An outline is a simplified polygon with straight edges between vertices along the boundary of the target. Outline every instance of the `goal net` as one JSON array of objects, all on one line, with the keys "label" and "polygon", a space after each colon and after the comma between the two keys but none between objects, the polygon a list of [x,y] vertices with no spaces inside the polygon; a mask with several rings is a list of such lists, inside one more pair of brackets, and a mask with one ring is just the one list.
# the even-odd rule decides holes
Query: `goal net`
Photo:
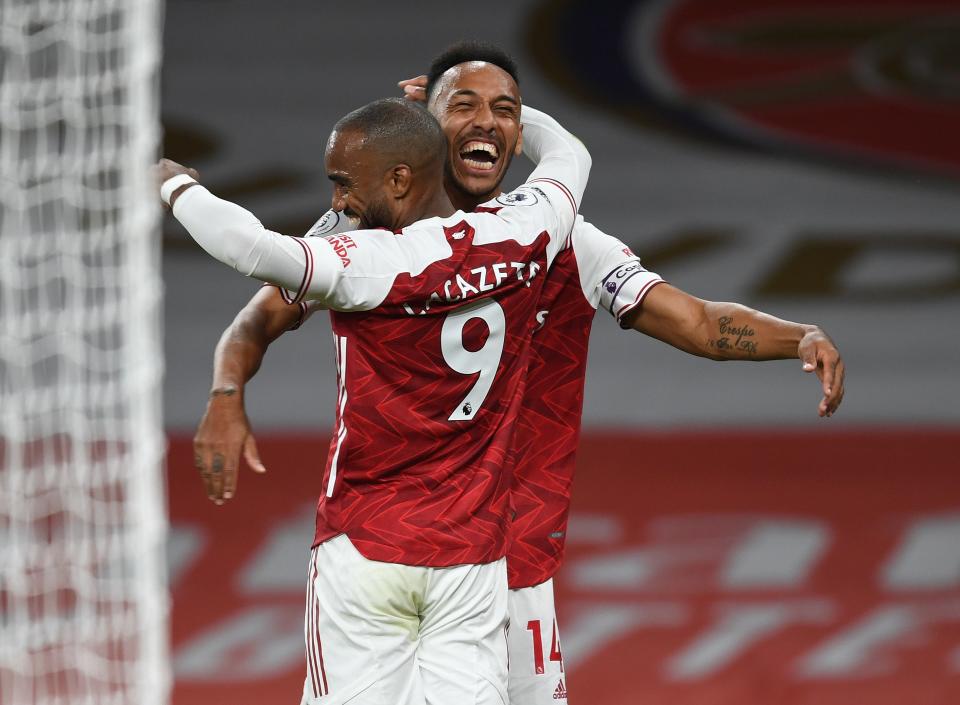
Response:
[{"label": "goal net", "polygon": [[158,145],[158,71],[161,0],[0,0],[0,703],[7,705],[159,704],[168,701],[167,600],[163,562],[165,523],[160,404],[159,266],[158,203],[146,173]]}]

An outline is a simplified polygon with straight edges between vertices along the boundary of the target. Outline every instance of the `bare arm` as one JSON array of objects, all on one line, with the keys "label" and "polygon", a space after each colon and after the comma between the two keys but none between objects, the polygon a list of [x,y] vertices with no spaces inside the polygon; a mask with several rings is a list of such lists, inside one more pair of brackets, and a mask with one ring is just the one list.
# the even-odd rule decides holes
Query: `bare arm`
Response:
[{"label": "bare arm", "polygon": [[215,350],[213,383],[206,410],[194,438],[195,465],[200,472],[209,498],[219,504],[235,494],[241,453],[253,471],[262,473],[266,471],[260,459],[244,406],[244,387],[257,372],[269,345],[284,332],[297,324],[303,314],[300,306],[287,304],[276,287],[262,287],[239,313],[221,337]]},{"label": "bare arm", "polygon": [[244,386],[258,371],[268,346],[282,334],[298,323],[302,313],[300,306],[286,303],[275,286],[263,286],[251,299],[221,336],[215,351],[212,395],[232,390],[242,392]]},{"label": "bare arm", "polygon": [[715,360],[752,360],[801,359],[804,371],[816,373],[821,382],[824,395],[817,410],[821,416],[831,416],[842,401],[844,390],[844,364],[833,341],[817,326],[786,321],[735,303],[704,301],[667,284],[660,284],[648,293],[642,304],[623,319],[625,325],[660,340],[688,353]]}]

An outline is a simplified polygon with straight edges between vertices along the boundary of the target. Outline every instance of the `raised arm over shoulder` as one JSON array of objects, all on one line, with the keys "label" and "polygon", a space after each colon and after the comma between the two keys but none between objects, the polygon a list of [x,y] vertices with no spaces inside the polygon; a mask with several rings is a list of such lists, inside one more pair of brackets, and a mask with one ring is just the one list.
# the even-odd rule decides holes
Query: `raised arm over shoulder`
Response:
[{"label": "raised arm over shoulder", "polygon": [[521,120],[523,127],[523,144],[524,154],[537,166],[527,181],[529,182],[544,178],[551,178],[559,181],[571,191],[578,209],[586,186],[592,162],[590,155],[585,145],[548,114],[525,105],[522,109]]}]

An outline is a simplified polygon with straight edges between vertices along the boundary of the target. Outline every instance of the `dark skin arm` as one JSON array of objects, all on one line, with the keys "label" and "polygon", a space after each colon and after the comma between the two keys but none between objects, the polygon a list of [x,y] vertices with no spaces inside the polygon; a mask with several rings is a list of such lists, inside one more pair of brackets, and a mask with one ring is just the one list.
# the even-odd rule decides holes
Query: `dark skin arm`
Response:
[{"label": "dark skin arm", "polygon": [[732,360],[753,360],[800,359],[805,372],[816,374],[821,383],[823,396],[818,406],[818,415],[828,417],[834,413],[843,399],[845,366],[833,341],[817,326],[786,321],[735,303],[703,301],[667,284],[660,284],[649,291],[642,305],[623,318],[625,325],[691,354],[719,361]]},{"label": "dark skin arm", "polygon": [[267,472],[260,458],[244,407],[244,387],[257,372],[269,345],[299,320],[300,307],[285,303],[277,288],[265,285],[252,298],[221,336],[215,351],[213,384],[206,410],[194,438],[195,465],[199,471],[209,498],[219,504],[235,495],[241,454],[251,469],[259,473]]}]

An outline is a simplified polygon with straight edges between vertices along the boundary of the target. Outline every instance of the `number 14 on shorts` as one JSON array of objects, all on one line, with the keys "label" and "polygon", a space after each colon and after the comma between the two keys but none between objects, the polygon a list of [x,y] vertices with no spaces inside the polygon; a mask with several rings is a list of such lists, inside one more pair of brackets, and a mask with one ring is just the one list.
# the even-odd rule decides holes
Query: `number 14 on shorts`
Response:
[{"label": "number 14 on shorts", "polygon": [[[535,674],[545,674],[544,649],[544,645],[540,620],[530,620],[527,624],[527,629],[531,634]],[[556,622],[555,619],[552,623],[551,634],[551,643],[549,657],[549,661],[554,661],[559,663],[561,674],[563,671],[563,664]]]}]

